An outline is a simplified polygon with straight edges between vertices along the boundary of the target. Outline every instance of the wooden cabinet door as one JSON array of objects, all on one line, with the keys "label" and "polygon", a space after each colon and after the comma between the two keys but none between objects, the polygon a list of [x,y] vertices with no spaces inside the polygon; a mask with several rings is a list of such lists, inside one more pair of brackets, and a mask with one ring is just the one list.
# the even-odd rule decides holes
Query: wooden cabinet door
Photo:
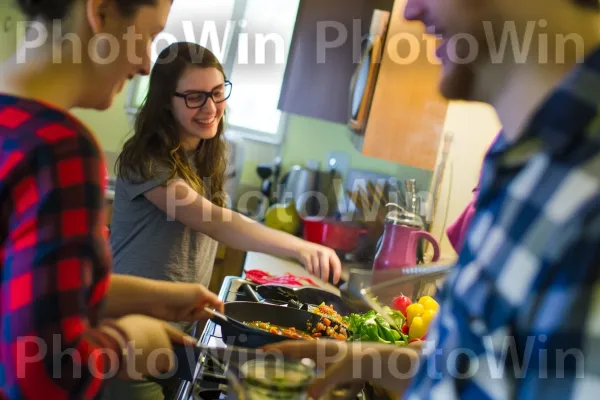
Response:
[{"label": "wooden cabinet door", "polygon": [[407,22],[403,16],[406,0],[396,0],[392,14],[386,42],[364,138],[362,150],[364,155],[399,163],[405,165],[430,170],[434,170],[442,136],[448,102],[439,94],[439,82],[441,75],[441,66],[435,56],[436,43],[434,38],[424,34],[424,29],[421,23]]},{"label": "wooden cabinet door", "polygon": [[339,123],[347,124],[349,120],[349,95],[351,78],[360,61],[362,46],[362,40],[369,31],[374,8],[391,10],[394,0],[301,0],[291,45],[278,108],[284,112]]}]

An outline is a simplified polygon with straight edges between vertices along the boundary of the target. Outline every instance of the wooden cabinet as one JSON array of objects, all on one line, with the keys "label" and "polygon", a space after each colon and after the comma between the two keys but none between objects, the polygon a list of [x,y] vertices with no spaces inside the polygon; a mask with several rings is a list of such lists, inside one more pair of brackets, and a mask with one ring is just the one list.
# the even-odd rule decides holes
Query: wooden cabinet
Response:
[{"label": "wooden cabinet", "polygon": [[436,40],[424,34],[424,27],[419,23],[406,21],[403,17],[406,0],[396,0],[394,5],[383,55],[362,144],[362,154],[373,157],[428,170],[434,170],[437,158],[448,104],[439,93],[438,87],[441,74],[441,66],[435,56]]},{"label": "wooden cabinet", "polygon": [[349,95],[352,76],[360,61],[363,37],[369,32],[373,11],[379,9],[391,11],[394,0],[301,0],[299,8],[291,45],[278,108],[285,112],[345,124],[349,121]]},{"label": "wooden cabinet", "polygon": [[[391,15],[374,87],[370,86],[366,107],[368,116],[359,134],[351,134],[352,141],[363,155],[427,170],[433,170],[436,164],[448,103],[437,91],[441,74],[441,65],[435,55],[436,39],[425,34],[422,23],[406,21],[403,16],[406,0],[301,0],[278,107],[284,112],[350,125],[350,86],[353,75],[359,67],[362,49],[360,40],[369,30],[375,9],[390,11]],[[334,48],[323,50],[326,43],[334,41],[340,31],[347,33],[346,40]],[[320,34],[324,25],[337,25],[339,29],[329,28],[324,40]],[[319,59],[319,53],[326,55],[323,61]],[[354,35],[359,38],[357,45]]]},{"label": "wooden cabinet", "polygon": [[240,250],[229,247],[220,243],[218,247],[210,283],[208,289],[218,294],[226,276],[241,276],[242,274],[246,255],[245,251]]}]

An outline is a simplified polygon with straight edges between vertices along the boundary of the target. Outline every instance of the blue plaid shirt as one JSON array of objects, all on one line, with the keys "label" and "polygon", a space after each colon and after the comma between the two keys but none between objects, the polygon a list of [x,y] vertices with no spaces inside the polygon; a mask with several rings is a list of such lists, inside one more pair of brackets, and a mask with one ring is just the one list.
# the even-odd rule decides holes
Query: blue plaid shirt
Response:
[{"label": "blue plaid shirt", "polygon": [[405,395],[405,399],[579,399],[600,397],[600,48],[572,71],[539,108],[516,143],[508,144],[501,140],[492,148],[485,160],[476,214],[456,267],[439,293],[440,311],[431,328],[418,372]]}]

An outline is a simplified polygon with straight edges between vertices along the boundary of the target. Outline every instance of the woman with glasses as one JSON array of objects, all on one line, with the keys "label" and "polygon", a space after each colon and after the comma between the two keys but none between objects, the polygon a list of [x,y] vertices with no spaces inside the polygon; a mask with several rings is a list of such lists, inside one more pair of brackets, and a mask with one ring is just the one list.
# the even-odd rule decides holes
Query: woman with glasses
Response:
[{"label": "woman with glasses", "polygon": [[[226,200],[223,191],[226,162],[224,135],[226,101],[232,93],[232,85],[226,78],[222,67],[217,58],[207,49],[193,43],[175,43],[160,53],[150,76],[149,91],[137,117],[133,135],[127,140],[117,161],[117,178],[110,240],[116,273],[141,276],[152,279],[209,284],[218,243],[248,251],[256,251],[299,260],[311,273],[327,280],[332,272],[336,283],[340,278],[341,262],[333,250],[269,228],[225,207]],[[107,398],[160,398],[160,387],[150,382],[115,382],[107,393]],[[188,332],[192,327],[181,322],[178,326]]]}]

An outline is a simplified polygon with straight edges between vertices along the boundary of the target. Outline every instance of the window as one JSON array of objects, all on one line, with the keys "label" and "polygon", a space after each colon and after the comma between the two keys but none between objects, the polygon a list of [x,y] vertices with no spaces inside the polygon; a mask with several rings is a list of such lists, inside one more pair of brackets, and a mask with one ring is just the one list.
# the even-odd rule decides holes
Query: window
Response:
[{"label": "window", "polygon": [[[279,143],[285,129],[286,117],[277,108],[295,22],[300,0],[179,0],[174,3],[165,31],[157,37],[153,45],[153,61],[166,46],[176,41],[190,41],[201,44],[211,50],[223,64],[227,77],[233,84],[233,92],[228,101],[227,120],[228,130],[258,140]],[[148,88],[149,77],[139,77],[134,85],[129,101],[130,111],[135,112],[145,98]]]}]

